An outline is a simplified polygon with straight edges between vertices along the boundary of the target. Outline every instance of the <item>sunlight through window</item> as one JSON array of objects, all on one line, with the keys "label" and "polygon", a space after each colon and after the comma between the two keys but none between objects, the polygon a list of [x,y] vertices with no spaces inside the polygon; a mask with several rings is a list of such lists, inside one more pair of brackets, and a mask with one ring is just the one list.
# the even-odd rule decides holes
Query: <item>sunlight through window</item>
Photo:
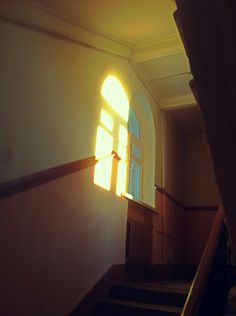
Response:
[{"label": "sunlight through window", "polygon": [[127,145],[128,139],[128,133],[127,128],[123,127],[125,126],[120,125],[119,130],[119,142],[125,146]]},{"label": "sunlight through window", "polygon": [[100,160],[96,163],[94,174],[94,183],[107,190],[110,190],[111,185],[111,181],[112,169],[113,156],[109,156],[111,157],[104,158]]},{"label": "sunlight through window", "polygon": [[96,146],[95,153],[96,159],[99,159],[111,154],[113,147],[113,138],[103,127],[99,126],[98,127],[97,131]]},{"label": "sunlight through window", "polygon": [[105,80],[102,86],[102,88],[101,93],[104,98],[109,104],[126,122],[128,121],[129,109],[129,104],[125,91],[120,82],[115,76],[109,75]]},{"label": "sunlight through window", "polygon": [[100,121],[104,127],[105,126],[108,130],[112,131],[113,129],[113,118],[103,109],[102,108],[101,114]]},{"label": "sunlight through window", "polygon": [[123,160],[121,160],[120,162],[119,160],[118,168],[117,183],[116,194],[120,196],[121,195],[126,191],[126,185],[127,167],[127,162]]}]

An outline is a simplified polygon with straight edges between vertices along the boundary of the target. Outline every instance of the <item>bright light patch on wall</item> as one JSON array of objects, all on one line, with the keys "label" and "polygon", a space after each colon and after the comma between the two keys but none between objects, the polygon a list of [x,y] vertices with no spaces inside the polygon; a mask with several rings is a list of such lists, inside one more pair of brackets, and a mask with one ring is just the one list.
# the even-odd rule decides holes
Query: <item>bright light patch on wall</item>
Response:
[{"label": "bright light patch on wall", "polygon": [[116,194],[120,196],[126,191],[126,185],[127,167],[127,163],[128,162],[120,160],[122,161],[119,161],[118,166],[117,184],[116,190]]},{"label": "bright light patch on wall", "polygon": [[127,157],[127,147],[122,144],[119,143],[118,148],[118,156],[122,159],[126,159]]},{"label": "bright light patch on wall", "polygon": [[110,190],[111,185],[111,181],[112,167],[113,156],[112,156],[101,159],[97,162],[95,166],[94,177],[94,183],[99,186],[107,190]]},{"label": "bright light patch on wall", "polygon": [[125,126],[120,125],[119,130],[119,142],[126,146],[128,141],[128,133],[127,128],[123,127]]},{"label": "bright light patch on wall", "polygon": [[119,80],[114,76],[110,75],[105,80],[102,86],[101,93],[104,98],[117,113],[127,122],[128,122],[129,110],[129,104],[127,96],[123,87]]},{"label": "bright light patch on wall", "polygon": [[97,129],[96,147],[95,152],[96,159],[99,159],[110,154],[111,154],[113,146],[113,138],[104,128],[99,125]]},{"label": "bright light patch on wall", "polygon": [[100,121],[104,127],[105,126],[108,130],[112,131],[113,129],[113,119],[106,111],[102,109],[101,112]]}]

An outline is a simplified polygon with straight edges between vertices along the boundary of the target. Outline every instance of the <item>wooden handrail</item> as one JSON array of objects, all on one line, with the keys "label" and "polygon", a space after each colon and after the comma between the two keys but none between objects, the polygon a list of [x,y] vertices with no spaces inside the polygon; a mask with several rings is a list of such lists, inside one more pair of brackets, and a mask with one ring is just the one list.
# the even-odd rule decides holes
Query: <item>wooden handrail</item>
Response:
[{"label": "wooden handrail", "polygon": [[199,306],[206,284],[207,280],[217,247],[223,222],[223,208],[224,207],[220,206],[217,212],[212,228],[210,235],[205,248],[197,270],[185,304],[182,312],[180,316],[193,316],[197,315],[198,310]]},{"label": "wooden handrail", "polygon": [[105,156],[99,157],[98,159],[94,156],[89,157],[54,167],[44,170],[25,176],[3,183],[0,183],[0,200],[21,192],[25,191],[34,187],[38,186],[67,175],[95,165],[98,161],[112,156],[115,159],[119,161],[121,159],[117,153],[113,150],[112,152]]}]

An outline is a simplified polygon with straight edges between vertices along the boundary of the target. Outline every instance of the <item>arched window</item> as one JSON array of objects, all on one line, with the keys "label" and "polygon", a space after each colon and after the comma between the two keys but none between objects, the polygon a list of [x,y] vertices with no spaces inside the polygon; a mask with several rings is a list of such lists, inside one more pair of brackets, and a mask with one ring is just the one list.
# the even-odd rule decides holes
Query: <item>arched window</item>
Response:
[{"label": "arched window", "polygon": [[141,135],[140,125],[138,119],[138,118],[134,110],[130,107],[129,110],[129,115],[128,126],[130,143],[129,172],[129,193],[135,198],[133,199],[141,200],[142,196],[141,186],[142,164],[141,165],[142,158]]}]

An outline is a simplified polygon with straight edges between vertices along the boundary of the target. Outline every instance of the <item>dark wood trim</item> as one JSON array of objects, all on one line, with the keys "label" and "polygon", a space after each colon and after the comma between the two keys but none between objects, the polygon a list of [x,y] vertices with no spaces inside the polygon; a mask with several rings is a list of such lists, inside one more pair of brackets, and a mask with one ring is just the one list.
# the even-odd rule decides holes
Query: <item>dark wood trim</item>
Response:
[{"label": "dark wood trim", "polygon": [[165,188],[162,188],[157,185],[155,185],[155,187],[156,191],[163,194],[170,200],[178,206],[182,208],[185,208],[185,206],[179,201],[165,190]]},{"label": "dark wood trim", "polygon": [[179,207],[184,209],[185,208],[184,204],[183,204],[175,198],[170,194],[165,191],[165,189],[163,189],[163,193],[168,199],[174,203]]},{"label": "dark wood trim", "polygon": [[134,207],[134,208],[150,212],[154,214],[154,215],[158,215],[159,213],[156,209],[149,205],[141,201],[133,199],[128,198],[128,197],[124,195],[121,197],[123,197],[128,200],[129,205]]},{"label": "dark wood trim", "polygon": [[164,193],[164,189],[158,186],[159,185],[154,185],[155,188],[157,192],[162,193]]},{"label": "dark wood trim", "polygon": [[87,158],[65,164],[32,174],[33,175],[26,176],[4,183],[0,184],[0,199],[2,199],[13,195],[32,188],[36,186],[41,185],[48,182],[67,175],[80,170],[87,168],[96,164],[97,160],[95,159],[95,155]]},{"label": "dark wood trim", "polygon": [[218,209],[218,207],[216,206],[185,206],[185,211],[217,211]]},{"label": "dark wood trim", "polygon": [[116,159],[118,161],[120,161],[122,159],[118,154],[117,152],[113,150],[112,153],[112,154],[115,160]]},{"label": "dark wood trim", "polygon": [[197,206],[189,205],[185,205],[179,201],[165,190],[165,189],[160,187],[156,185],[155,184],[155,189],[160,193],[164,194],[165,196],[179,207],[180,207],[185,211],[216,211],[218,210],[218,206],[212,206],[203,205]]}]

